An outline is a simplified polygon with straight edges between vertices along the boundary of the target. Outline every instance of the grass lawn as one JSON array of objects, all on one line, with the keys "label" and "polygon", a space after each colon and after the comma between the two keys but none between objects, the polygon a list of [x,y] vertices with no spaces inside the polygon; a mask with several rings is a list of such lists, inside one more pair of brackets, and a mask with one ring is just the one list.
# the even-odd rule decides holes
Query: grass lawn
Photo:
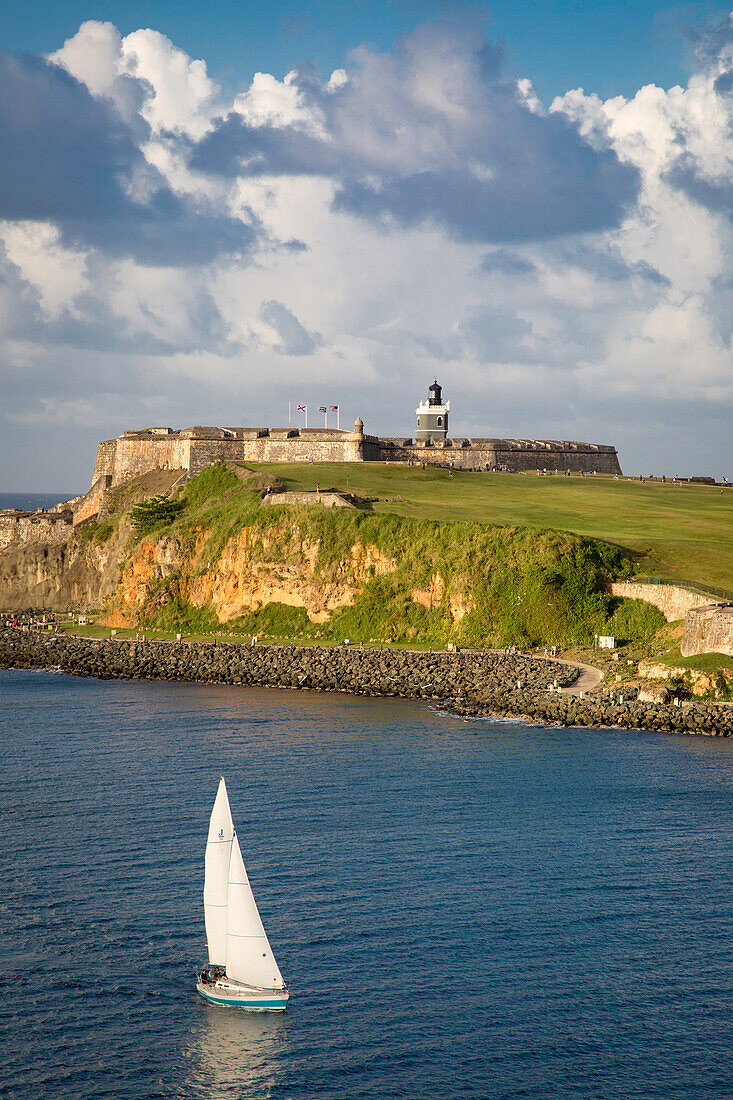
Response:
[{"label": "grass lawn", "polygon": [[549,527],[600,538],[624,547],[637,561],[637,572],[691,584],[712,586],[733,592],[733,489],[722,491],[715,487],[613,479],[609,476],[590,477],[525,474],[455,472],[451,478],[447,469],[410,467],[377,463],[330,464],[247,464],[251,468],[276,475],[292,490],[336,489],[379,498],[373,511],[415,518],[424,517],[447,521],[468,520],[489,523]]}]

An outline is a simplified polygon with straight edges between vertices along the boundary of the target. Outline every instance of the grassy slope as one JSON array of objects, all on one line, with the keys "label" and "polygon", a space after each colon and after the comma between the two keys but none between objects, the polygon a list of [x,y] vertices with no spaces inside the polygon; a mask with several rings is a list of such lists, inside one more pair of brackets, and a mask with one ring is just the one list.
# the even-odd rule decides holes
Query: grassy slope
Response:
[{"label": "grassy slope", "polygon": [[733,591],[733,490],[721,491],[712,487],[635,482],[607,477],[589,478],[459,472],[449,479],[448,470],[366,464],[261,464],[252,468],[277,474],[290,489],[338,488],[381,498],[374,508],[377,513],[393,513],[403,517],[547,527],[602,539],[624,547],[637,561],[638,572]]},{"label": "grassy slope", "polygon": [[[642,637],[659,628],[660,614],[644,604],[620,604],[603,593],[604,579],[628,571],[628,562],[617,547],[564,532],[464,521],[449,523],[416,517],[313,507],[261,508],[258,500],[262,475],[240,479],[231,465],[210,467],[186,486],[181,497],[181,511],[171,519],[161,515],[146,527],[150,536],[173,534],[184,549],[192,550],[201,530],[208,536],[198,568],[204,569],[216,562],[228,539],[246,525],[250,533],[250,552],[262,561],[296,566],[306,575],[311,571],[325,586],[339,579],[355,543],[375,547],[397,567],[386,575],[373,574],[353,606],[334,613],[329,622],[315,629],[302,609],[273,604],[227,625],[229,629],[254,630],[282,636],[308,635],[324,639],[387,639],[424,644],[443,644],[450,639],[465,644],[568,644],[591,640],[594,633],[610,632],[618,636]],[[219,625],[209,608],[191,608],[178,574],[151,590],[152,606],[142,618],[159,628],[207,632]],[[425,590],[438,572],[445,587],[439,605],[428,610],[410,597],[415,589]],[[459,622],[451,622],[449,598],[469,596],[472,606]],[[304,544],[319,547],[313,567],[305,555]]]}]

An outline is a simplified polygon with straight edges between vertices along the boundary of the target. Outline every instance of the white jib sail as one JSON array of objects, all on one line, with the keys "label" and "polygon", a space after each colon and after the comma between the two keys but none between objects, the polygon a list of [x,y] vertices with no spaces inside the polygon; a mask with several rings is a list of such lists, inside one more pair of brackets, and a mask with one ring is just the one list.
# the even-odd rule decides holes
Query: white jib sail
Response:
[{"label": "white jib sail", "polygon": [[232,842],[229,873],[226,976],[232,979],[260,989],[283,989],[284,982],[276,962],[261,920],[244,865],[236,834]]},{"label": "white jib sail", "polygon": [[221,778],[211,816],[205,858],[204,913],[210,965],[226,966],[226,944],[229,867],[234,831],[225,780]]}]

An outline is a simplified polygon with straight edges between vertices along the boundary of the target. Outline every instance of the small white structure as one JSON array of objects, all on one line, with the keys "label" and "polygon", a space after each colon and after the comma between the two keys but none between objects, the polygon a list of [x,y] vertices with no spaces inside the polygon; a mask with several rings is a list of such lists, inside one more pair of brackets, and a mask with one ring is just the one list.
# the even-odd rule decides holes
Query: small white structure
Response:
[{"label": "small white structure", "polygon": [[612,636],[598,636],[598,648],[613,650],[616,649],[616,639]]}]

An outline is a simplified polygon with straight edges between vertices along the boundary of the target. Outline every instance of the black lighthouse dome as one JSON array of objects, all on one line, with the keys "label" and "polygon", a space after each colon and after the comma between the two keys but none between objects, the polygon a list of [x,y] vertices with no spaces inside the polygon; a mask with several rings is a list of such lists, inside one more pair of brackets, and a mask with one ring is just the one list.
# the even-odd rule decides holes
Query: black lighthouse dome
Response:
[{"label": "black lighthouse dome", "polygon": [[429,388],[429,406],[438,406],[442,405],[442,387],[435,381]]}]

